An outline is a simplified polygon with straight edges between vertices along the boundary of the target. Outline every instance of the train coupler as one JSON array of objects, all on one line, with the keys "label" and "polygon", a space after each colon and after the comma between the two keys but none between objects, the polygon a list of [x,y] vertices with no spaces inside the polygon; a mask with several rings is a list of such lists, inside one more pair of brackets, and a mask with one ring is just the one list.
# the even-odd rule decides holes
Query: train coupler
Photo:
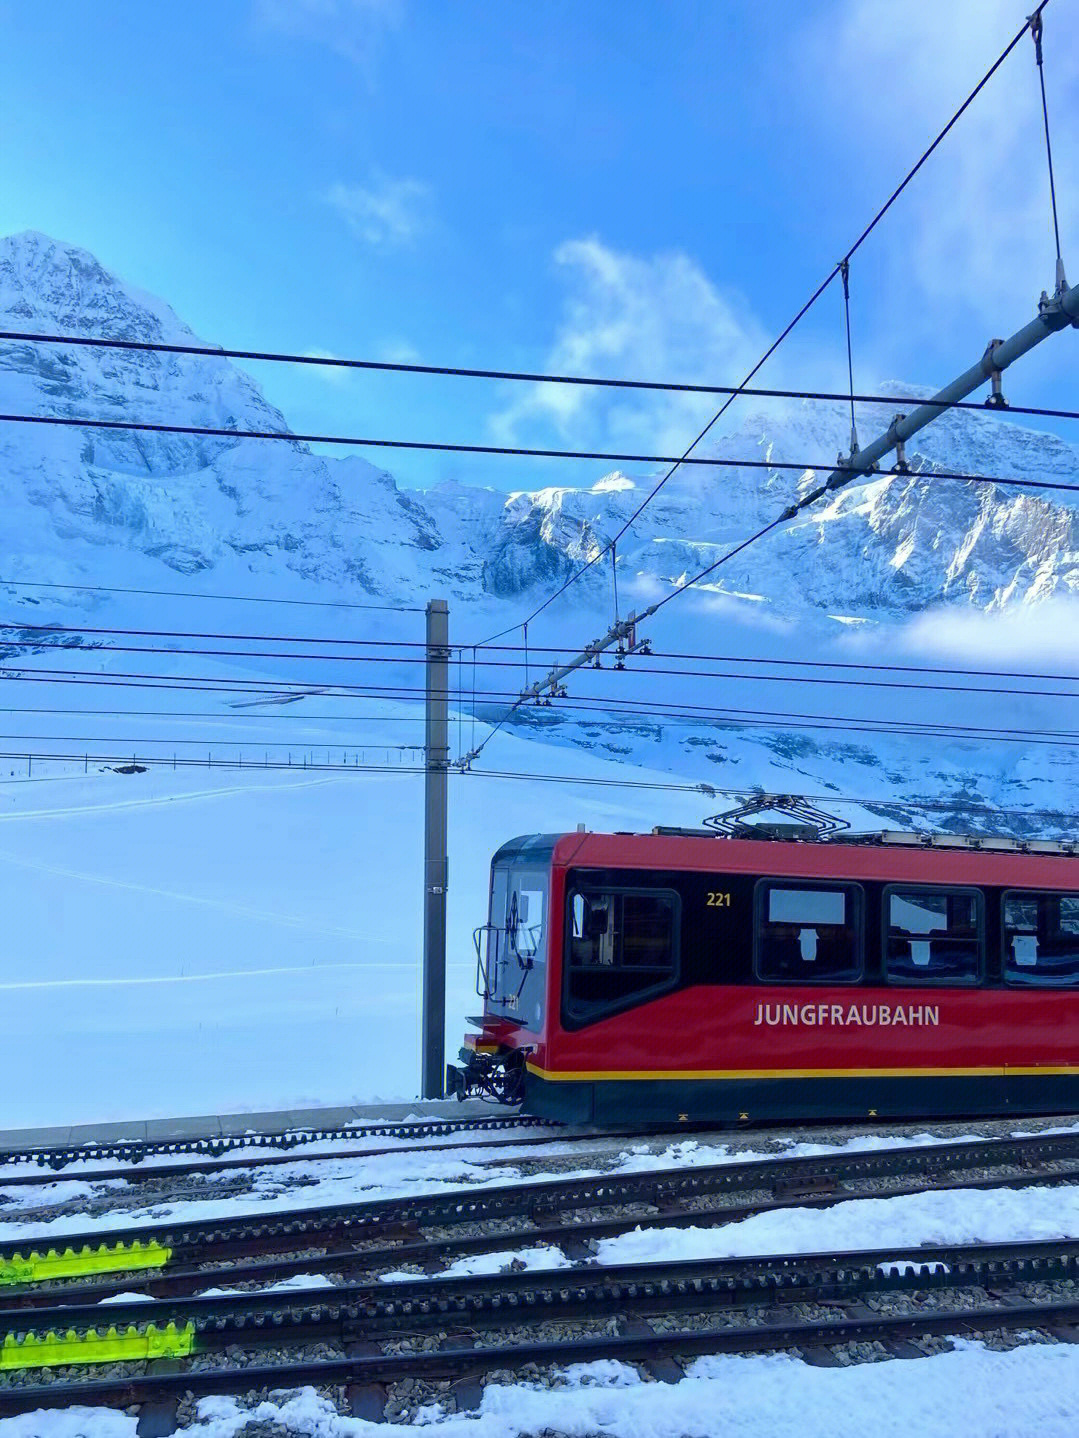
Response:
[{"label": "train coupler", "polygon": [[518,1051],[507,1051],[492,1053],[479,1053],[464,1047],[459,1056],[464,1061],[462,1066],[448,1064],[446,1071],[446,1092],[448,1097],[456,1096],[459,1101],[472,1097],[492,1099],[505,1105],[515,1105],[523,1100],[525,1067],[523,1054]]}]

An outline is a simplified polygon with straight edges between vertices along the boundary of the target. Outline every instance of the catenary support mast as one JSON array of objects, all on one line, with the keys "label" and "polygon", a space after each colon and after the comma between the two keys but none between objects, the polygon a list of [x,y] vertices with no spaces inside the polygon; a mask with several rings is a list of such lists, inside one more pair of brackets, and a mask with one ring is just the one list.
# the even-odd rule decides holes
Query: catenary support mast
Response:
[{"label": "catenary support mast", "polygon": [[445,1073],[446,921],[448,867],[447,844],[447,790],[449,759],[448,711],[449,612],[446,600],[431,600],[426,607],[426,687],[423,995],[422,1006],[422,1097],[437,1098],[443,1097]]}]

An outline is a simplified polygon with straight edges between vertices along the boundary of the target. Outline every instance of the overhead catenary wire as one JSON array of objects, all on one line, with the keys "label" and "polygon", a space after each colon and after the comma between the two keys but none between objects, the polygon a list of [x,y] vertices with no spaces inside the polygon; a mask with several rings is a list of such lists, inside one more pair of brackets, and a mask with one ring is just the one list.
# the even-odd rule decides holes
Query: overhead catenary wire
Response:
[{"label": "overhead catenary wire", "polygon": [[[1040,17],[1049,0],[1042,0],[1027,20],[870,220],[855,241],[781,332],[700,433],[696,436],[683,455],[659,481],[617,532],[610,543],[617,543],[696,447],[796,327],[840,272],[841,266],[849,262],[880,223],[960,119],[1021,41],[1035,17]],[[608,545],[584,564],[526,617],[530,623],[607,553]],[[515,626],[489,637],[500,638]],[[768,532],[767,527],[755,539]]]},{"label": "overhead catenary wire", "polygon": [[[30,714],[87,718],[139,717],[161,720],[173,720],[194,722],[208,720],[215,726],[220,723],[259,723],[263,721],[290,721],[304,724],[327,723],[354,723],[357,717],[355,709],[341,714],[311,713],[307,710],[283,709],[238,712],[234,710],[130,709],[27,706],[0,705],[0,715]],[[424,721],[422,710],[417,704],[418,713],[414,715],[384,715],[380,714],[358,715],[382,726],[401,724],[422,725]]]},{"label": "overhead catenary wire", "polygon": [[[330,355],[250,350],[212,346],[120,339],[106,336],[0,330],[0,341],[206,357],[431,376],[556,385],[802,401],[846,403],[849,395],[838,391],[756,387],[627,378],[488,369],[339,357]],[[886,405],[932,403],[911,394],[854,394],[857,403]],[[1079,419],[1079,411],[1009,405],[1010,413],[1034,417],[1071,420]],[[972,400],[948,407],[984,411],[986,406]]]},{"label": "overhead catenary wire", "polygon": [[[635,671],[634,677],[647,678],[682,677],[726,681],[733,679],[762,683],[804,684],[861,688],[883,688],[934,693],[956,692],[1029,697],[1079,698],[1079,691],[1055,690],[943,683],[929,684],[906,680],[831,677],[826,675],[772,675],[740,671],[715,671],[665,668]],[[420,656],[403,656],[392,660],[379,656],[314,654],[177,647],[109,645],[91,648],[37,642],[35,660],[52,649],[65,655],[80,654],[95,658],[116,654],[149,654],[161,657],[180,655],[187,657],[270,659],[319,662],[393,664],[422,663]],[[285,681],[280,685],[267,678],[228,680],[227,682],[208,675],[205,682],[267,685],[280,689],[302,687],[305,691],[391,689],[423,694],[423,687],[340,684],[336,681]],[[90,678],[89,671],[46,669],[25,666],[9,657],[19,670],[28,673],[71,673]],[[511,697],[510,691],[480,691],[480,697]],[[13,677],[11,671],[0,668],[0,680]],[[495,661],[478,661],[499,668],[512,667]],[[8,647],[15,641],[0,641],[0,648]],[[171,676],[155,675],[138,677],[167,678]]]},{"label": "overhead catenary wire", "polygon": [[105,743],[123,745],[198,746],[204,749],[220,746],[254,749],[276,749],[291,748],[295,751],[305,747],[309,750],[335,750],[359,752],[366,749],[423,753],[423,744],[398,744],[371,737],[334,736],[331,743],[324,739],[309,739],[305,746],[296,741],[259,738],[231,739],[221,737],[149,736],[135,738],[107,735],[20,733],[0,733],[0,742],[25,741],[37,743]]},{"label": "overhead catenary wire", "polygon": [[1056,192],[1044,71],[1043,40],[1043,22],[1040,9],[1030,19],[1030,27],[1035,48],[1036,64],[1039,78],[1045,139],[1051,210],[1056,256],[1056,283],[1058,292],[1062,294],[1067,287],[1062,257]]},{"label": "overhead catenary wire", "polygon": [[[693,726],[702,729],[760,729],[776,732],[819,729],[835,732],[885,733],[914,738],[936,737],[959,741],[995,742],[1040,744],[1044,741],[1068,747],[1079,739],[1068,731],[1022,729],[985,731],[939,721],[902,721],[888,726],[881,720],[820,716],[825,722],[812,722],[815,716],[784,715],[768,711],[716,709],[703,706],[625,705],[612,711],[609,702],[564,701],[564,707],[555,713],[558,721],[574,722],[586,731],[590,728],[635,730]],[[252,719],[293,717],[276,711],[256,715],[175,713],[174,718]],[[55,712],[63,714],[122,714],[128,711],[43,710],[0,710],[0,712]],[[404,717],[369,714],[365,717],[378,724],[422,722]],[[161,685],[124,681],[120,687],[160,689]],[[417,699],[396,694],[370,697],[417,703]],[[324,721],[335,716],[310,715],[310,721]],[[153,718],[156,711],[129,711]],[[341,721],[351,721],[351,716],[341,716]],[[191,692],[212,692],[200,688]]]},{"label": "overhead catenary wire", "polygon": [[[0,412],[0,423],[7,423],[222,438],[329,444],[524,458],[592,460],[613,463],[684,464],[729,470],[743,469],[810,473],[832,468],[830,461],[779,461],[713,456],[677,457],[632,453],[542,448],[351,436],[298,434],[287,431],[253,430],[159,422]],[[1053,481],[1036,481],[1007,476],[974,474],[935,467],[901,472],[904,478],[954,480],[1015,486],[1034,489],[1079,492],[1079,486]],[[666,480],[654,489],[596,558],[605,556]],[[494,639],[521,627],[520,621],[499,633]],[[528,617],[528,623],[547,606],[548,600]],[[584,572],[597,561],[594,557],[579,573]]]},{"label": "overhead catenary wire", "polygon": [[849,266],[849,260],[845,258],[840,265],[843,293],[846,345],[850,400],[850,451],[852,455],[858,449],[855,414],[851,329],[850,316]]},{"label": "overhead catenary wire", "polygon": [[[486,779],[567,784],[571,786],[674,792],[728,798],[758,798],[759,790],[735,789],[702,783],[697,784],[546,773],[531,771],[473,769],[450,772],[455,779]],[[810,802],[827,803],[839,807],[856,807],[886,812],[934,812],[980,814],[998,818],[1069,820],[1071,816],[1060,809],[1020,809],[1002,808],[958,797],[952,800],[865,798],[842,798],[832,794],[802,796]],[[0,760],[25,762],[29,759],[53,762],[82,764],[88,762],[128,765],[132,763],[181,768],[206,768],[265,769],[303,773],[303,766],[232,759],[211,760],[173,756],[149,756],[125,754],[41,753],[23,750],[0,752]],[[423,775],[426,770],[422,766],[353,764],[314,762],[306,766],[307,772],[327,771],[350,775],[381,773],[403,777]],[[723,840],[710,835],[715,843]]]},{"label": "overhead catenary wire", "polygon": [[[676,700],[663,707],[648,702],[592,700],[561,700],[558,709],[536,711],[536,718],[543,723],[569,721],[585,729],[635,729],[694,726],[705,728],[765,727],[774,730],[809,727],[903,734],[978,737],[1004,736],[1010,741],[1028,737],[1053,738],[1079,741],[1079,731],[1025,727],[1018,729],[980,726],[937,720],[889,720],[876,717],[810,713],[788,710],[760,710],[728,706],[680,705]],[[213,725],[287,720],[308,726],[318,723],[354,723],[357,717],[355,708],[340,714],[312,713],[306,710],[261,708],[259,712],[147,709],[126,709],[31,706],[0,706],[0,715],[33,714],[105,719],[131,717],[192,722],[211,720]],[[421,711],[414,716],[370,714],[362,716],[379,725],[424,723]],[[357,696],[341,696],[355,701]]]},{"label": "overhead catenary wire", "polygon": [[[766,656],[651,649],[647,659],[745,664],[803,668],[831,668],[844,670],[1064,681],[1079,680],[1079,672],[1072,674],[1034,672],[1027,670],[984,670],[952,666],[912,665],[829,659],[816,660]],[[102,635],[133,637],[182,638],[259,643],[268,642],[339,645],[343,646],[427,650],[426,641],[362,639],[351,637],[263,634],[244,632],[170,630],[52,624],[37,625],[19,621],[1,621],[0,631],[41,634]],[[527,644],[486,646],[488,652],[517,656],[560,655],[577,651],[554,645],[536,645],[531,641]],[[471,662],[485,667],[516,668],[519,659],[479,660],[474,657]],[[425,662],[424,656],[394,655],[382,662]],[[107,652],[98,648],[62,645],[64,651],[94,653]],[[476,646],[452,643],[449,647],[460,653],[475,651]],[[162,645],[160,653],[177,652]],[[637,672],[669,672],[662,670],[646,670]],[[0,645],[14,642],[0,640]]]},{"label": "overhead catenary wire", "polygon": [[[909,414],[897,414],[888,429],[869,444],[845,457],[841,454],[827,478],[784,509],[770,523],[681,582],[677,588],[622,624],[616,625],[527,692],[520,695],[505,717],[518,705],[549,690],[556,693],[563,678],[617,643],[621,653],[628,642],[630,652],[637,648],[636,625],[652,617],[679,594],[684,593],[754,543],[824,497],[878,470],[878,461],[895,449],[898,469],[907,470],[904,443],[937,417],[935,409],[923,405]],[[993,399],[997,398],[1000,373],[1051,335],[1070,325],[1079,326],[1079,286],[1050,299],[1043,294],[1036,317],[1006,340],[991,340],[980,360],[938,393],[939,400],[963,396],[990,378],[994,383]],[[465,764],[476,758],[478,751],[465,756]]]},{"label": "overhead catenary wire", "polygon": [[[720,731],[817,732],[846,735],[860,734],[922,739],[1079,749],[1079,732],[1032,729],[993,729],[944,723],[905,721],[890,722],[841,716],[802,716],[761,711],[762,717],[753,717],[757,711],[745,710],[709,717],[673,714],[651,715],[642,710],[637,718],[625,713],[613,717],[604,713],[591,720],[577,712],[565,716],[587,733],[590,729],[639,732],[650,725],[657,729],[690,727]],[[213,747],[219,745],[244,749],[337,749],[358,751],[364,748],[423,752],[423,744],[398,744],[371,736],[359,737],[310,733],[283,739],[268,739],[260,735],[230,740],[211,732],[195,737],[170,734],[131,737],[108,734],[56,734],[35,732],[0,734],[0,740],[46,743],[104,743],[132,745]],[[38,713],[106,720],[132,713],[151,718],[161,717],[150,711],[13,709],[0,709],[0,714]],[[278,718],[285,716],[217,716],[213,718],[269,717]],[[393,722],[367,715],[372,723]],[[351,723],[357,716],[341,716]]]},{"label": "overhead catenary wire", "polygon": [[121,594],[142,597],[154,597],[207,600],[221,602],[232,602],[406,613],[423,613],[422,607],[334,600],[300,599],[294,598],[210,593],[194,590],[181,591],[86,584],[78,581],[60,582],[49,582],[0,577],[0,587],[8,586],[26,589],[75,591],[88,593]]},{"label": "overhead catenary wire", "polygon": [[[885,727],[887,732],[944,732],[991,736],[1001,734],[1019,738],[1031,735],[1079,740],[1079,730],[1012,729],[930,721],[877,719],[871,716],[822,715],[785,710],[757,710],[723,707],[708,711],[706,716],[681,714],[676,710],[659,714],[644,705],[632,711],[610,714],[599,701],[580,707],[603,715],[602,719],[580,718],[577,711],[564,716],[559,710],[558,719],[567,718],[584,728],[603,727],[640,729],[653,719],[656,727],[694,725],[727,728],[745,723],[766,723],[771,727],[784,727],[787,720],[819,720],[839,728],[872,725]],[[290,721],[311,725],[317,723],[355,723],[357,711],[337,714],[314,713],[304,710],[282,710],[253,712],[159,709],[80,708],[67,706],[0,706],[0,716],[26,714],[104,719],[133,717],[186,722],[213,721],[213,725],[270,721]],[[378,725],[423,724],[422,711],[413,716],[372,714],[365,716]]]}]

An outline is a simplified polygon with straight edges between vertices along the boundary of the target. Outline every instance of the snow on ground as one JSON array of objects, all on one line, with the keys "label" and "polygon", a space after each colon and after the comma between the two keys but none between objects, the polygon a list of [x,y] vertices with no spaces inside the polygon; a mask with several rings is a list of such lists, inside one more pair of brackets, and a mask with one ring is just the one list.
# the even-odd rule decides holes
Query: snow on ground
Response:
[{"label": "snow on ground", "polygon": [[[1000,1353],[959,1337],[953,1351],[914,1361],[890,1360],[848,1368],[816,1368],[787,1355],[706,1357],[695,1360],[685,1379],[675,1384],[643,1381],[634,1370],[615,1362],[572,1365],[557,1389],[527,1383],[488,1385],[478,1411],[444,1417],[436,1404],[416,1410],[408,1423],[374,1423],[342,1416],[311,1388],[249,1409],[230,1397],[201,1400],[200,1421],[184,1431],[191,1438],[237,1438],[252,1420],[312,1438],[404,1438],[423,1425],[433,1438],[518,1438],[547,1432],[571,1438],[717,1438],[981,1438],[1073,1438],[1079,1423],[1079,1360],[1074,1346],[1035,1343]],[[136,1418],[118,1412],[74,1409],[25,1415],[0,1422],[0,1438],[136,1438]]]},{"label": "snow on ground", "polygon": [[[0,1054],[1,1127],[414,1098],[419,1088],[419,977],[422,946],[422,777],[411,773],[307,774],[155,769],[132,775],[82,773],[82,764],[26,780],[25,768],[6,760],[0,780],[0,905],[5,915],[5,963],[0,992],[7,1007],[11,1039]],[[648,828],[655,822],[697,824],[709,802],[700,796],[541,785],[542,803],[530,785],[472,776],[452,779],[447,1052],[452,1058],[476,1003],[471,931],[485,919],[490,855],[508,837],[541,829]],[[618,764],[509,737],[502,753],[512,768],[593,778],[625,776]],[[665,784],[668,775],[639,775]]]},{"label": "snow on ground", "polygon": [[884,1198],[852,1199],[826,1209],[790,1208],[759,1214],[719,1228],[641,1229],[597,1242],[598,1262],[611,1265],[786,1253],[807,1253],[942,1244],[1079,1238],[1079,1188],[1070,1186],[994,1190],[958,1189]]}]

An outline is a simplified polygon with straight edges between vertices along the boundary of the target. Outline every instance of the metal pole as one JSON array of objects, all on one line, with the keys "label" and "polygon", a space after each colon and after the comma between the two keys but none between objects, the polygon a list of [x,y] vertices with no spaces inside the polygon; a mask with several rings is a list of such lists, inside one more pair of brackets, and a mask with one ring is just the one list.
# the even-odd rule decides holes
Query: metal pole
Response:
[{"label": "metal pole", "polygon": [[449,754],[448,711],[449,612],[446,600],[431,600],[426,607],[426,658],[424,924],[422,1029],[422,1097],[441,1098],[444,1093],[445,1067],[446,926],[446,897],[448,877],[447,833],[447,791]]}]

